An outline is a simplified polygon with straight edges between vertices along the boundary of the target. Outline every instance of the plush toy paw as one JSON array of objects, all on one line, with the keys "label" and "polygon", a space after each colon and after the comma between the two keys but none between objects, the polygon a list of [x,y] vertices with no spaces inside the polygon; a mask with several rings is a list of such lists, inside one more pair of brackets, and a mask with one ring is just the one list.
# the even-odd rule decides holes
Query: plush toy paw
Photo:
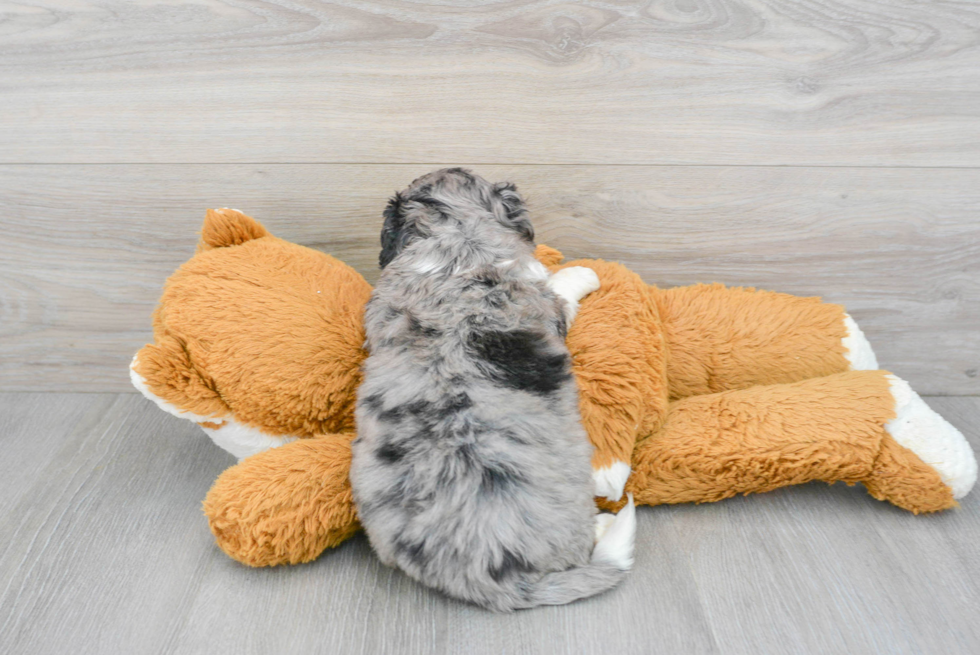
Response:
[{"label": "plush toy paw", "polygon": [[[628,494],[628,503],[611,519],[602,519],[603,523],[608,522],[594,548],[591,561],[608,564],[622,570],[629,570],[633,564],[633,560],[636,525],[635,507],[632,494]],[[597,534],[599,521],[597,517]]]},{"label": "plush toy paw", "polygon": [[879,366],[874,352],[870,344],[860,328],[850,315],[845,313],[844,320],[846,334],[842,341],[845,351],[845,357],[850,365],[850,370],[878,370]]},{"label": "plush toy paw", "polygon": [[577,313],[579,301],[590,293],[600,288],[600,281],[595,271],[590,268],[582,266],[573,266],[557,271],[548,280],[548,286],[558,295],[566,300],[566,319],[570,324]]},{"label": "plush toy paw", "polygon": [[926,464],[932,467],[951,490],[955,499],[960,499],[969,493],[977,479],[977,463],[972,449],[962,434],[926,404],[907,382],[893,375],[888,375],[891,393],[895,400],[896,417],[885,424],[885,429],[899,445],[912,451]]},{"label": "plush toy paw", "polygon": [[629,464],[621,461],[617,461],[608,466],[598,468],[593,470],[593,479],[595,483],[595,495],[606,498],[614,502],[620,500],[631,471]]}]

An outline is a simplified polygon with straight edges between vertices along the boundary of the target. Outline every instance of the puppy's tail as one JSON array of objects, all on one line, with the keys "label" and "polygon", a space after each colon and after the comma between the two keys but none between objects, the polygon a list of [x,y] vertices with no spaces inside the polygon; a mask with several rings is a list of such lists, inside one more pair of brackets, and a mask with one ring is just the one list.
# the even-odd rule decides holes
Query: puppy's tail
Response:
[{"label": "puppy's tail", "polygon": [[201,230],[201,239],[198,245],[198,252],[241,244],[251,240],[268,236],[268,231],[256,220],[235,209],[222,208],[222,209],[208,209],[204,223]]},{"label": "puppy's tail", "polygon": [[590,564],[547,574],[538,581],[530,590],[527,607],[542,605],[561,605],[598,594],[610,589],[620,582],[632,566],[636,526],[635,509],[632,494],[628,494],[628,504],[624,506],[605,530],[594,548]]}]

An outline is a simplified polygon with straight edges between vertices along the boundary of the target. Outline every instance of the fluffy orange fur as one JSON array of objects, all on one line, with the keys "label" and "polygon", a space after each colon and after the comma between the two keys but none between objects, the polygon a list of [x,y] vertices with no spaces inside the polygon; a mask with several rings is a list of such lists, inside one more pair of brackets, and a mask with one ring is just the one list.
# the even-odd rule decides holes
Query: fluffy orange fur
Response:
[{"label": "fluffy orange fur", "polygon": [[[884,371],[845,372],[843,308],[811,298],[709,284],[661,291],[619,264],[592,259],[564,263],[594,268],[602,287],[584,300],[567,338],[579,387],[582,419],[595,446],[594,466],[629,461],[634,470],[626,486],[640,504],[707,502],[814,480],[862,482],[874,496],[916,513],[946,509],[956,503],[934,470],[889,437],[883,425],[895,415]],[[361,316],[371,288],[352,268],[329,256],[273,237],[257,222],[232,209],[208,212],[198,253],[169,279],[154,319],[154,343],[139,351],[136,368],[154,394],[183,410],[214,418],[212,427],[228,416],[272,435],[291,435],[301,439],[246,459],[219,476],[203,505],[218,545],[234,559],[256,567],[308,561],[350,536],[358,527],[347,477],[355,395],[364,354]],[[537,257],[551,269],[561,268],[561,253],[540,245]]]},{"label": "fluffy orange fur", "polygon": [[359,273],[333,257],[271,236],[258,222],[233,210],[208,211],[198,252],[168,279],[153,319],[155,342],[138,352],[136,368],[154,393],[180,409],[204,416],[231,416],[268,434],[300,437],[354,430],[353,407],[360,378],[360,363],[364,360],[362,314],[372,289]]}]

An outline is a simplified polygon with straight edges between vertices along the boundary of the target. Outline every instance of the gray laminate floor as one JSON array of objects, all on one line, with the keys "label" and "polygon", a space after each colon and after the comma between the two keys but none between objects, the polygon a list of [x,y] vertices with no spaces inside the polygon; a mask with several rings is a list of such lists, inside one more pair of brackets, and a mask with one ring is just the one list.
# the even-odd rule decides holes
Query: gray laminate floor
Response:
[{"label": "gray laminate floor", "polygon": [[[980,493],[968,497],[959,509],[939,515],[916,517],[869,498],[860,487],[810,485],[708,505],[641,508],[635,570],[623,585],[608,594],[568,606],[498,616],[444,598],[379,565],[361,536],[306,566],[253,571],[230,560],[214,546],[199,504],[214,478],[232,462],[195,428],[132,394],[0,393],[0,429],[4,447],[0,476],[0,653],[723,653],[980,653]],[[980,448],[980,397],[929,399]]]}]

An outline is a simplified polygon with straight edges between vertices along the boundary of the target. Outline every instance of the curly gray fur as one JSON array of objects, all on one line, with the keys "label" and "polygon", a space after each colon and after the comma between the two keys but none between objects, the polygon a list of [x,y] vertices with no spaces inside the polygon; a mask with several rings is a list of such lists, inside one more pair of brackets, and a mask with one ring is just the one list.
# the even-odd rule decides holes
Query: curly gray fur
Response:
[{"label": "curly gray fur", "polygon": [[592,559],[595,517],[590,461],[592,448],[579,419],[576,387],[566,346],[564,301],[547,287],[547,271],[533,256],[533,231],[521,199],[511,184],[492,184],[462,169],[446,169],[421,177],[392,199],[386,210],[380,261],[383,272],[365,312],[368,356],[356,409],[357,430],[350,476],[360,519],[380,560],[449,595],[500,611],[567,602],[611,588],[624,576],[620,566]]}]

